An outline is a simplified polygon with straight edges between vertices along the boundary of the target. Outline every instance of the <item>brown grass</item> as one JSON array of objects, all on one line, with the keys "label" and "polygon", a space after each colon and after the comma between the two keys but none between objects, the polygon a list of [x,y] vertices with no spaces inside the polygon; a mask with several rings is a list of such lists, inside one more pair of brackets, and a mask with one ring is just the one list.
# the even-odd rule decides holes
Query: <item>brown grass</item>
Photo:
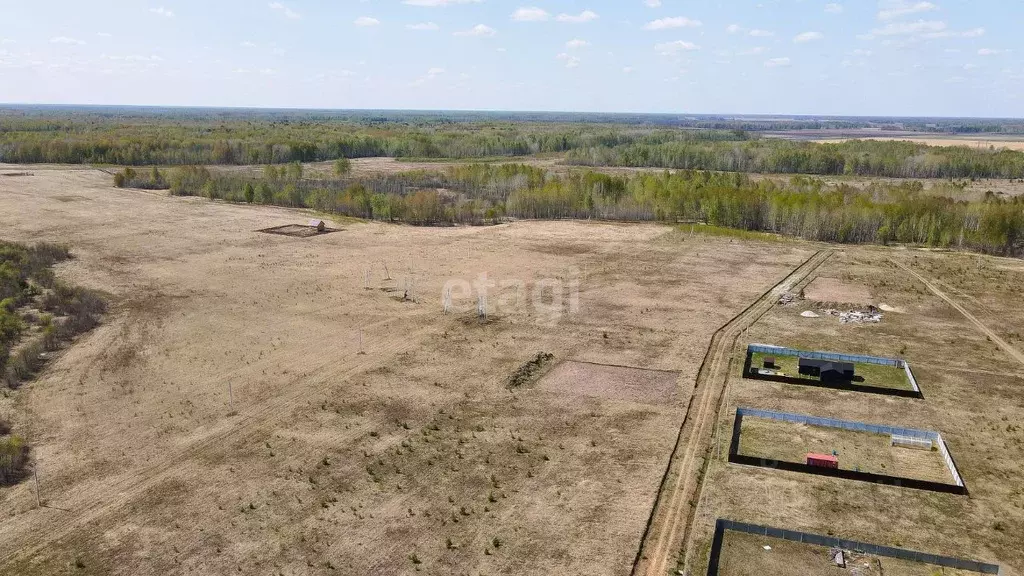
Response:
[{"label": "brown grass", "polygon": [[[267,227],[308,222],[309,214],[291,210],[231,204],[112,188],[107,173],[39,166],[33,178],[0,180],[0,224],[13,241],[57,239],[72,245],[78,258],[57,267],[60,279],[109,292],[113,302],[108,321],[76,343],[12,398],[0,398],[0,414],[15,413],[40,460],[42,496],[68,513],[37,509],[30,485],[0,490],[5,516],[0,525],[0,573],[58,574],[81,560],[81,574],[247,573],[430,574],[474,573],[626,573],[633,559],[710,333],[811,253],[803,243],[750,243],[677,234],[668,226],[526,221],[497,227],[436,229],[347,222],[341,232],[304,240],[256,232]],[[679,372],[671,400],[654,404],[530,386],[509,391],[506,378],[540,349],[558,358]],[[485,323],[462,321],[475,310],[476,298],[453,295],[453,314],[441,312],[443,285],[454,279],[472,282],[483,272],[497,284],[487,301],[497,309]],[[532,291],[541,279],[580,280],[580,313],[570,316],[533,308]],[[395,301],[390,289],[414,283],[416,301]],[[503,282],[520,279],[527,295],[519,301]],[[58,198],[72,193],[85,199],[67,203]]]},{"label": "brown grass", "polygon": [[[767,574],[774,576],[849,576],[854,570],[861,576],[972,576],[978,573],[957,570],[897,559],[855,553],[846,557],[846,569],[835,566],[830,560],[828,548],[763,536],[727,531],[723,543],[719,576],[759,576]],[[769,546],[771,550],[765,550],[763,546]]]},{"label": "brown grass", "polygon": [[[729,383],[728,401],[719,419],[719,437],[698,516],[697,554],[706,560],[714,519],[718,517],[841,537],[1002,564],[1009,574],[1024,570],[1024,552],[1017,544],[1017,534],[1024,533],[1024,482],[1021,475],[1024,458],[1024,379],[1013,360],[985,338],[967,319],[888,261],[893,257],[922,266],[924,256],[916,251],[864,247],[847,249],[829,261],[820,273],[867,286],[875,298],[907,311],[903,314],[887,314],[880,325],[854,325],[805,321],[793,307],[777,307],[750,330],[735,352],[740,355],[746,342],[776,342],[803,349],[839,349],[880,356],[904,356],[913,366],[925,399],[905,399],[742,379],[738,363]],[[941,431],[970,492],[970,497],[929,493],[867,483],[725,464],[735,406],[744,406]],[[991,308],[993,317],[1017,318],[1021,309],[1008,281],[973,284],[973,296]],[[1013,262],[982,257],[985,269],[993,271]],[[930,262],[957,261],[955,255],[927,253]]]},{"label": "brown grass", "polygon": [[903,477],[953,484],[954,480],[937,449],[930,451],[890,446],[890,436],[758,418],[748,416],[743,419],[740,438],[739,454],[804,464],[806,453],[831,454],[837,451],[840,469]]}]

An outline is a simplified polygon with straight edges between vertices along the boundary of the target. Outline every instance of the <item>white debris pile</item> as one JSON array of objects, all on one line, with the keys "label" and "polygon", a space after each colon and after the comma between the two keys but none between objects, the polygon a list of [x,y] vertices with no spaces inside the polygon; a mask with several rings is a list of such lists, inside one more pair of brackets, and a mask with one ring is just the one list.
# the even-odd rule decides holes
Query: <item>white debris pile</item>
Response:
[{"label": "white debris pile", "polygon": [[829,316],[834,316],[839,317],[839,324],[877,324],[882,321],[882,312],[877,307],[871,306],[865,310],[853,310],[847,311],[835,310],[835,308],[829,308],[823,312]]},{"label": "white debris pile", "polygon": [[879,310],[872,307],[867,310],[855,310],[843,311],[832,309],[828,309],[824,311],[826,314],[838,317],[841,324],[854,323],[878,323],[882,321],[883,313]]},{"label": "white debris pile", "polygon": [[808,310],[801,313],[801,316],[807,318],[818,318],[821,316],[820,315],[812,311]]},{"label": "white debris pile", "polygon": [[784,292],[780,297],[778,301],[779,305],[788,305],[796,302],[802,299],[800,295],[795,293],[789,292]]}]

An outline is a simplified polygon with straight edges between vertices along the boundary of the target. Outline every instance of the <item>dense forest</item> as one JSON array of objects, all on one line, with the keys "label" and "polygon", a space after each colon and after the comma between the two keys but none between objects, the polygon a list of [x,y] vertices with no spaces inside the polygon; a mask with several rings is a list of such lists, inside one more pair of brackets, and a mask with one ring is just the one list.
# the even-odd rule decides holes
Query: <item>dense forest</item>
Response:
[{"label": "dense forest", "polygon": [[[212,199],[301,207],[362,218],[426,225],[496,223],[509,218],[582,218],[673,222],[694,221],[723,227],[783,234],[807,239],[843,243],[900,243],[968,249],[994,254],[1024,256],[1024,198],[1005,199],[992,195],[975,202],[956,201],[913,180],[897,184],[875,183],[863,189],[847,185],[830,185],[817,178],[794,176],[785,184],[766,179],[755,180],[744,174],[693,170],[613,176],[582,169],[561,177],[535,167],[518,164],[469,164],[441,170],[426,170],[368,178],[353,178],[342,173],[331,177],[304,174],[300,164],[277,167],[268,164],[258,176],[191,166],[162,171],[155,169],[139,173],[130,169],[117,175],[117,184],[169,188],[173,195],[202,195]],[[951,192],[959,191],[962,185],[950,183]]]},{"label": "dense forest", "polygon": [[[480,113],[461,120],[409,113],[378,117],[370,113],[333,116],[328,113],[256,113],[226,112],[116,115],[99,113],[5,114],[0,109],[0,163],[85,163],[127,165],[244,165],[326,161],[341,158],[380,157],[436,159],[505,159],[538,154],[566,154],[568,163],[584,166],[618,166],[772,173],[937,178],[1024,178],[1024,152],[963,147],[930,147],[919,143],[864,140],[825,144],[765,137],[757,128],[760,121],[716,119],[680,120],[677,125],[612,123],[597,121],[513,121]],[[773,125],[786,126],[795,121],[773,121]]]},{"label": "dense forest", "polygon": [[567,162],[574,165],[648,167],[767,173],[829,175],[854,175],[899,178],[1003,178],[1012,179],[1024,177],[1024,153],[1005,149],[980,149],[963,146],[937,147],[906,141],[885,141],[857,140],[835,143],[798,142],[774,139],[759,139],[743,141],[682,141],[653,144],[639,143],[574,149],[569,152]]}]

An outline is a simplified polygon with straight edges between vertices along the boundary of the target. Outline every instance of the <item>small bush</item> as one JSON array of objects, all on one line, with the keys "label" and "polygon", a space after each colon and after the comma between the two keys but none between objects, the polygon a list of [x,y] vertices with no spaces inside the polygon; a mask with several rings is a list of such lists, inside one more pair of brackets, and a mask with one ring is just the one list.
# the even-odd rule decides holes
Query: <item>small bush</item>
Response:
[{"label": "small bush", "polygon": [[0,437],[0,484],[12,484],[21,480],[27,476],[27,467],[29,460],[29,447],[22,438],[15,436]]}]

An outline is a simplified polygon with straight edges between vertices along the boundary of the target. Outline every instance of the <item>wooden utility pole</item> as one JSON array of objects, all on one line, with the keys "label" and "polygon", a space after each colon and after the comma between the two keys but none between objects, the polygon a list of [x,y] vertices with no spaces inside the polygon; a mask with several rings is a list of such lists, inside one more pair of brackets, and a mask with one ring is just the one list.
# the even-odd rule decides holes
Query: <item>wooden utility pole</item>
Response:
[{"label": "wooden utility pole", "polygon": [[37,464],[33,466],[33,474],[35,489],[37,504],[37,508],[42,507],[41,502],[41,498],[39,489],[38,476],[38,466]]}]

